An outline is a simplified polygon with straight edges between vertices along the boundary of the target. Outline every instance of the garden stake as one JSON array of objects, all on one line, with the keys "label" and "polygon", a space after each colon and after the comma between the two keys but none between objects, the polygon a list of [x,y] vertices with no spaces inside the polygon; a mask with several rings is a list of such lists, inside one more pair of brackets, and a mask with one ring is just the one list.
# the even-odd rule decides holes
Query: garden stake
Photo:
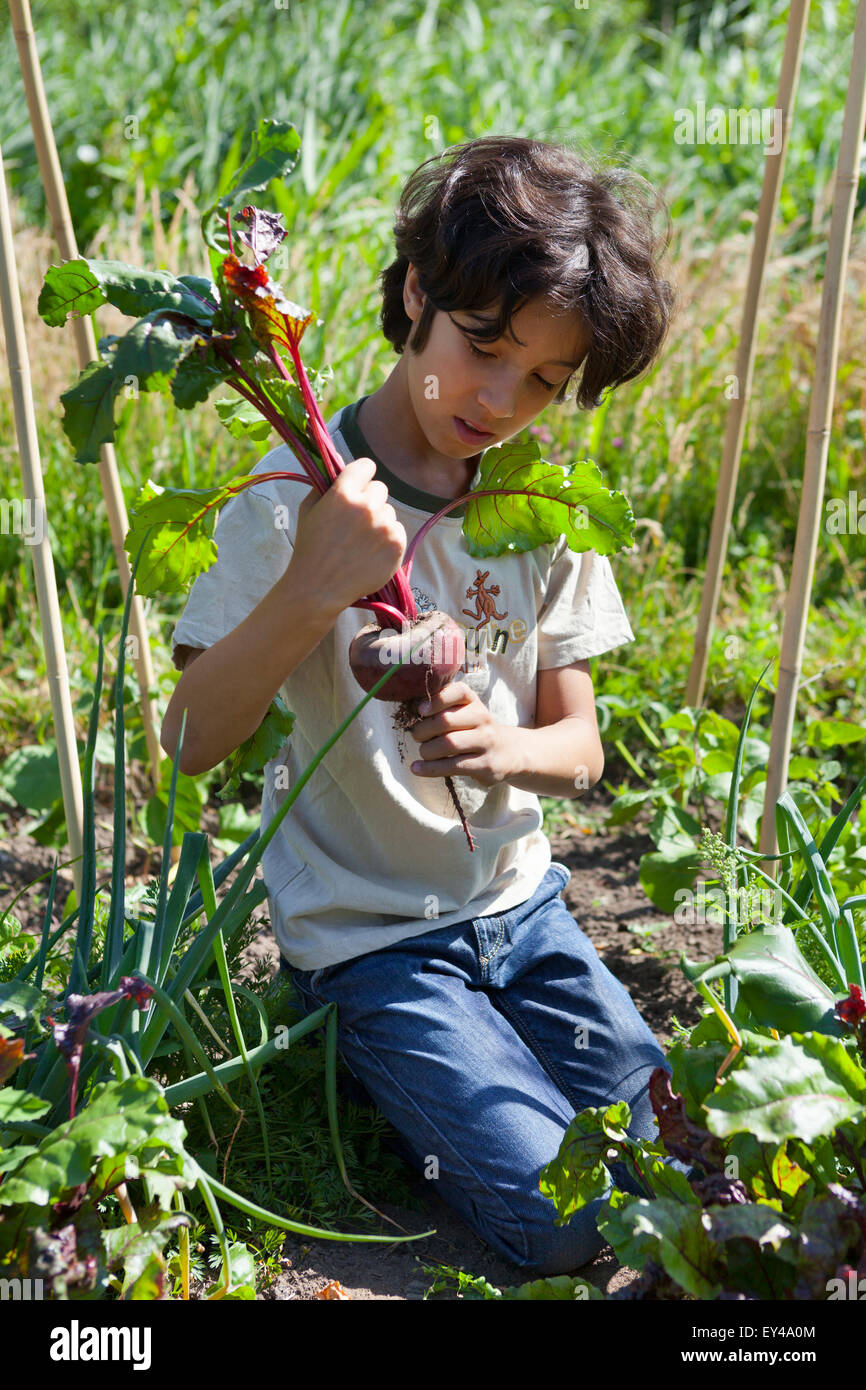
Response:
[{"label": "garden stake", "polygon": [[809,0],[792,0],[775,110],[782,113],[779,152],[766,154],[764,177],[740,333],[735,379],[737,391],[730,401],[718,483],[693,657],[687,683],[685,703],[694,708],[702,703],[709,652],[710,630],[715,622],[746,424],[757,342],[757,324],[773,226],[781,188],[790,128],[809,13]]},{"label": "garden stake", "polygon": [[846,269],[858,187],[860,155],[866,110],[866,0],[858,0],[850,74],[836,174],[829,243],[823,284],[816,356],[816,366],[806,438],[804,470],[790,584],[786,600],[776,696],[774,702],[764,807],[759,848],[769,855],[776,849],[776,826],[773,811],[786,786],[797,690],[799,681],[822,509],[837,364]]},{"label": "garden stake", "polygon": [[[10,11],[36,150],[55,241],[64,260],[77,257],[78,250],[46,99],[30,10],[29,0],[10,0]],[[137,640],[132,654],[141,693],[142,715],[154,790],[159,790],[161,762],[164,756],[158,737],[159,716],[155,703],[149,694],[155,685],[144,607],[140,595],[133,594],[131,626]],[[129,561],[124,548],[124,538],[129,524],[118,474],[114,447],[109,443],[102,446],[99,473],[109,521],[113,548],[122,590],[125,596],[131,581]],[[92,320],[86,318],[73,323],[73,336],[81,369],[98,356]],[[77,819],[74,823],[67,817],[71,844],[73,829],[81,826],[81,810],[77,808]]]},{"label": "garden stake", "polygon": [[0,148],[0,301],[9,365],[9,372],[24,497],[33,505],[41,522],[41,538],[31,549],[59,765],[63,802],[73,863],[73,880],[77,899],[82,900],[83,797],[61,617],[51,545],[47,532],[45,501],[30,374],[3,161]]}]

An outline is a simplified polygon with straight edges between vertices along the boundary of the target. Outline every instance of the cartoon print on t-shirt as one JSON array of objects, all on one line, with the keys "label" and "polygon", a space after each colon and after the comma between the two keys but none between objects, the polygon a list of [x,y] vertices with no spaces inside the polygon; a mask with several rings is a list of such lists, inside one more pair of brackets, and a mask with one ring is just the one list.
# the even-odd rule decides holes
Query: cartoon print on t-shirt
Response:
[{"label": "cartoon print on t-shirt", "polygon": [[411,591],[419,614],[437,610],[439,605],[424,591],[415,585],[411,585]]},{"label": "cartoon print on t-shirt", "polygon": [[479,568],[476,572],[476,577],[472,584],[466,591],[466,598],[475,598],[476,608],[475,612],[466,608],[462,608],[462,613],[475,620],[478,628],[487,624],[491,619],[502,620],[508,616],[508,609],[501,613],[496,610],[496,596],[500,594],[500,586],[496,584],[485,587],[485,582],[490,574],[489,570],[482,572]]}]

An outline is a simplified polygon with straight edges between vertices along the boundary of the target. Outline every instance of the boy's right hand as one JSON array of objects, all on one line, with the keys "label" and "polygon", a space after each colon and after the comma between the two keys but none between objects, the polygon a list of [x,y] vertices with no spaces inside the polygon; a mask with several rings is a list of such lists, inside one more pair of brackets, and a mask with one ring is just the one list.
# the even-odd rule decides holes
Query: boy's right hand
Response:
[{"label": "boy's right hand", "polygon": [[371,458],[361,458],[349,462],[323,495],[311,490],[299,508],[294,550],[289,569],[307,579],[315,575],[317,594],[341,611],[357,600],[383,587],[401,564],[407,544],[406,532],[389,501],[386,484],[374,478],[376,466]]}]

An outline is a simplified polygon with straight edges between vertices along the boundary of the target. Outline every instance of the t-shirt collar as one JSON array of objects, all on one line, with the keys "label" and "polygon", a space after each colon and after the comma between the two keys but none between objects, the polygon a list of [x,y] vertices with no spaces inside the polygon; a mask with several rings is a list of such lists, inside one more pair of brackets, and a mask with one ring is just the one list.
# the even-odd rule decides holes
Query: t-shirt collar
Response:
[{"label": "t-shirt collar", "polygon": [[[377,467],[377,478],[385,483],[391,498],[419,510],[435,515],[450,499],[432,494],[417,488],[393,474],[371,448],[360,427],[357,417],[360,406],[368,396],[364,396],[343,409],[338,426],[353,456],[372,458]],[[443,520],[462,517],[465,513],[466,502],[453,508]],[[481,460],[472,481],[473,488],[477,480]]]}]

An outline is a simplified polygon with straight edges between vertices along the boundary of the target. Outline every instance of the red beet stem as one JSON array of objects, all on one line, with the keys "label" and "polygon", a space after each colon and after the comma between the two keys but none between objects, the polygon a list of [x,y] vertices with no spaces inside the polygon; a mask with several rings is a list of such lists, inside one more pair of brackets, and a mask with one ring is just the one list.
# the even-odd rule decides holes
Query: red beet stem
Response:
[{"label": "red beet stem", "polygon": [[474,852],[476,847],[464,812],[456,791],[452,778],[448,776],[444,779],[453,803],[457,811],[466,836],[470,852]]}]

